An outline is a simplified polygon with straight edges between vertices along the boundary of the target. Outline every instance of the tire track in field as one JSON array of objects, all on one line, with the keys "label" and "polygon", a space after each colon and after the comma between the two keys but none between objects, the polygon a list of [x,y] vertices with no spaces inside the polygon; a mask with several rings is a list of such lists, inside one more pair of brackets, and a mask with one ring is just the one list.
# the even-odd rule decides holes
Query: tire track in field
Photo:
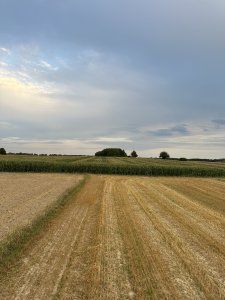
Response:
[{"label": "tire track in field", "polygon": [[[169,207],[175,212],[183,216],[184,220],[188,218],[188,222],[194,223],[195,231],[200,231],[207,232],[207,237],[209,241],[213,238],[215,247],[217,244],[218,251],[225,252],[225,220],[224,216],[211,208],[202,204],[194,199],[194,196],[190,197],[183,195],[179,190],[179,192],[174,188],[168,187],[168,186],[158,182],[150,181],[143,180],[141,184],[143,188],[147,188],[151,196],[156,198]],[[207,191],[207,188],[204,189]],[[204,197],[204,195],[201,196]]]},{"label": "tire track in field", "polygon": [[15,270],[10,272],[5,280],[0,283],[0,298],[6,300],[10,299],[22,300],[35,299],[39,300],[50,299],[108,299],[133,299],[134,295],[130,283],[123,251],[123,245],[118,225],[114,199],[112,196],[112,191],[114,184],[110,179],[103,176],[91,176],[91,178],[77,195],[74,201],[71,201],[57,217],[48,226],[45,232],[41,232],[27,249],[22,259]]},{"label": "tire track in field", "polygon": [[129,268],[131,281],[133,287],[138,299],[204,299],[203,295],[196,285],[194,281],[184,269],[182,263],[174,253],[163,236],[155,225],[144,212],[136,198],[129,192],[128,188],[131,188],[130,181],[128,187],[125,180],[121,179],[121,182],[118,181],[114,191],[115,200],[118,206],[117,213],[123,237],[127,260],[127,264]]},{"label": "tire track in field", "polygon": [[[221,181],[205,179],[185,179],[187,180],[182,179],[178,180],[178,184],[176,184],[177,178],[173,181],[169,178],[165,178],[161,181],[160,185],[166,187],[172,191],[179,194],[179,197],[183,198],[185,202],[189,203],[189,208],[191,204],[193,210],[195,207],[195,212],[198,213],[198,207],[201,207],[201,215],[209,219],[212,215],[218,223],[222,223],[223,227],[225,224],[223,208],[225,207],[225,199],[224,194],[225,184]],[[204,215],[204,211],[206,212]]]},{"label": "tire track in field", "polygon": [[[190,198],[192,197],[196,203],[196,200],[202,204],[216,211],[219,215],[224,215],[225,211],[225,205],[224,196],[225,184],[222,180],[212,179],[201,179],[197,178],[190,180],[191,179],[182,178],[176,179],[172,181],[167,178],[163,179],[163,184],[173,189]],[[183,184],[180,183],[183,182]]]},{"label": "tire track in field", "polygon": [[88,194],[83,199],[89,208],[88,215],[84,223],[83,229],[80,235],[78,243],[76,243],[76,247],[73,247],[71,254],[68,260],[67,267],[61,277],[59,288],[55,294],[55,299],[92,299],[89,297],[96,282],[96,258],[98,247],[98,237],[99,219],[101,211],[102,202],[102,196],[104,185],[104,180],[99,177],[94,177],[94,180],[92,177],[92,185],[86,186],[85,189],[88,190]]},{"label": "tire track in field", "polygon": [[[199,232],[199,235],[204,235],[207,240],[209,244],[213,245],[216,251],[220,252],[221,254],[225,253],[225,220],[224,216],[211,208],[201,204],[193,198],[188,197],[177,191],[173,188],[168,187],[168,186],[161,183],[156,183],[152,182],[142,181],[141,186],[146,188],[146,192],[150,194],[151,197],[155,197],[156,203],[159,202],[166,208],[169,209],[178,216],[180,216],[180,219],[184,222],[186,221],[187,225],[192,226],[192,230],[195,230],[195,233]],[[204,189],[207,191],[207,188]]]},{"label": "tire track in field", "polygon": [[120,232],[116,211],[116,204],[113,193],[113,189],[116,183],[115,178],[107,176],[103,195],[102,204],[102,214],[100,222],[99,233],[100,246],[99,248],[98,255],[99,273],[98,271],[99,285],[102,287],[95,294],[93,299],[105,299],[110,300],[129,299],[133,299],[134,295],[129,279],[124,253],[124,247]]},{"label": "tire track in field", "polygon": [[[72,254],[69,267],[63,280],[58,299],[89,299],[94,300],[105,299],[110,300],[129,299],[133,299],[133,292],[130,285],[128,275],[126,271],[126,264],[123,253],[123,246],[117,222],[117,217],[115,211],[115,204],[112,196],[113,178],[98,176],[99,180],[104,180],[104,187],[99,197],[99,205],[97,205],[93,214],[88,220],[89,223],[84,230],[78,245]],[[80,270],[79,273],[73,271]]]},{"label": "tire track in field", "polygon": [[[202,223],[202,217],[197,221],[191,218],[187,206],[188,201],[184,204],[185,209],[181,209],[180,202],[182,196],[175,193],[176,199],[172,190],[168,195],[168,187],[163,187],[159,184],[148,185],[148,190],[143,189],[143,180],[141,184],[137,182],[128,185],[132,187],[132,191],[135,197],[142,207],[146,214],[155,225],[176,254],[180,257],[190,274],[201,287],[201,289],[207,297],[212,297],[212,299],[222,299],[225,295],[225,272],[224,268],[225,262],[225,253],[223,250],[223,243],[219,244],[216,230],[212,234],[207,227],[203,231],[202,224],[199,229],[199,223]],[[201,213],[201,207],[199,207],[199,212],[194,212],[195,216]],[[205,208],[203,205],[203,215],[206,216]],[[211,216],[210,211],[208,215]]]},{"label": "tire track in field", "polygon": [[56,295],[61,287],[61,282],[66,273],[73,250],[77,245],[84,231],[85,226],[88,222],[93,207],[92,203],[95,203],[99,187],[102,183],[95,178],[91,178],[79,193],[74,201],[70,202],[57,218],[52,221],[47,228],[46,232],[42,232],[40,237],[36,239],[26,252],[23,258],[23,263],[0,284],[0,294],[2,299],[15,299],[19,300],[32,299],[53,299]]},{"label": "tire track in field", "polygon": [[202,204],[191,196],[184,195],[180,189],[172,188],[169,184],[169,179],[111,176],[102,175],[98,176],[94,175],[89,178],[86,184],[73,200],[67,204],[58,216],[50,222],[46,228],[28,246],[15,269],[10,271],[6,278],[0,284],[0,299],[11,300],[79,299],[104,300],[134,299],[138,300],[153,299],[225,299],[225,259],[223,235],[224,231],[224,218],[222,214]]}]

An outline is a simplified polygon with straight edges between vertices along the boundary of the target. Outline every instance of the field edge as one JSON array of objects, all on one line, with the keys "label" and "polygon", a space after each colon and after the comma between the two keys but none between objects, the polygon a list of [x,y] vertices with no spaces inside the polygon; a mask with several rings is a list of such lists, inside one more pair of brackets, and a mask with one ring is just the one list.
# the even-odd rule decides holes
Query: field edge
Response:
[{"label": "field edge", "polygon": [[18,229],[11,234],[4,240],[0,244],[0,278],[5,275],[12,264],[21,256],[24,249],[34,237],[38,235],[41,231],[45,229],[49,222],[58,216],[58,215],[70,201],[72,201],[76,195],[82,188],[86,183],[89,177],[90,176],[86,175],[77,183],[73,187],[68,189],[55,201],[50,205],[37,217],[29,224]]}]

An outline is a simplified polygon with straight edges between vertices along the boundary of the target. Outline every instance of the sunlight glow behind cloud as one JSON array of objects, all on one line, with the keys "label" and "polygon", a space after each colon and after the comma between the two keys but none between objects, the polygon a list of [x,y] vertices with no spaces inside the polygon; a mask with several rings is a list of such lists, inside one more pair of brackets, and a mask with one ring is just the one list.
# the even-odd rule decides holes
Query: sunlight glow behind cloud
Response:
[{"label": "sunlight glow behind cloud", "polygon": [[102,147],[121,147],[128,151],[135,149],[139,155],[158,156],[159,150],[168,150],[171,156],[225,157],[225,138],[224,131],[225,109],[225,4],[222,0],[208,1],[169,1],[141,0],[137,2],[123,1],[104,2],[100,0],[75,1],[45,1],[9,0],[0,2],[0,129],[1,147],[6,147],[8,151],[18,151],[77,153],[93,154]]}]

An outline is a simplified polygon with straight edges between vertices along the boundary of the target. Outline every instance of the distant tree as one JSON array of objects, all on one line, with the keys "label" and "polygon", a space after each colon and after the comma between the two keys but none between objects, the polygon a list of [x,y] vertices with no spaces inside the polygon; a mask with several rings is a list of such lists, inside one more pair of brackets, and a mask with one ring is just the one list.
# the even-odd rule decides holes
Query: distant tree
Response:
[{"label": "distant tree", "polygon": [[183,161],[187,161],[187,158],[183,157],[182,157],[178,160]]},{"label": "distant tree", "polygon": [[4,148],[0,148],[0,155],[6,155],[6,150]]},{"label": "distant tree", "polygon": [[134,149],[131,153],[131,157],[136,157],[134,158],[138,157],[138,155]]},{"label": "distant tree", "polygon": [[159,156],[159,158],[166,159],[170,158],[169,154],[165,151],[162,151]]},{"label": "distant tree", "polygon": [[127,155],[125,151],[119,148],[107,148],[97,152],[96,151],[95,156],[109,156],[122,157],[126,157]]}]

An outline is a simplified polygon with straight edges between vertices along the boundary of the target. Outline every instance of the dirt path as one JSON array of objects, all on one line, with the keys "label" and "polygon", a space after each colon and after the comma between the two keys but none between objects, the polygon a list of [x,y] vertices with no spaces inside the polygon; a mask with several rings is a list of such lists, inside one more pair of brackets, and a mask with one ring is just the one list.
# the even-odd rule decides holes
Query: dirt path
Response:
[{"label": "dirt path", "polygon": [[127,275],[123,268],[122,246],[114,211],[111,190],[111,185],[102,177],[92,177],[73,202],[69,204],[57,218],[49,226],[46,232],[43,232],[32,244],[27,250],[19,264],[0,285],[0,294],[2,299],[97,299],[106,299],[106,294],[108,299],[129,299],[132,294]]},{"label": "dirt path", "polygon": [[83,178],[83,175],[51,174],[18,173],[0,173],[0,242],[9,234],[19,227],[25,226],[41,213],[47,206],[52,204],[62,194],[68,189],[71,188]]},{"label": "dirt path", "polygon": [[[0,299],[92,299],[107,299],[225,299],[225,246],[224,242],[225,224],[225,213],[219,211],[218,203],[224,201],[222,193],[224,182],[215,181],[215,196],[217,200],[215,210],[209,196],[212,192],[213,182],[209,179],[202,180],[196,179],[188,179],[190,187],[192,181],[193,188],[188,196],[186,187],[182,188],[183,180],[171,178],[152,178],[109,176],[97,176],[93,175],[71,203],[67,205],[57,218],[50,223],[45,231],[35,238],[26,250],[21,261],[17,265],[0,284]],[[201,200],[207,194],[207,201]]]},{"label": "dirt path", "polygon": [[[89,221],[98,204],[98,198],[101,193],[102,184],[101,180],[92,179],[85,188],[80,192],[76,201],[70,203],[55,220],[50,223],[46,231],[41,233],[41,235],[34,241],[32,246],[28,248],[22,260],[16,268],[0,287],[0,294],[2,299],[52,299],[60,293],[61,284],[64,280],[67,270],[71,263],[71,256],[82,239],[83,235],[87,234],[87,225],[91,231],[93,223],[89,225]],[[83,268],[78,268],[82,271],[75,270],[77,278],[82,276]],[[73,296],[79,298],[80,288]],[[4,289],[6,284],[11,288]],[[67,292],[64,297],[67,298]]]}]

